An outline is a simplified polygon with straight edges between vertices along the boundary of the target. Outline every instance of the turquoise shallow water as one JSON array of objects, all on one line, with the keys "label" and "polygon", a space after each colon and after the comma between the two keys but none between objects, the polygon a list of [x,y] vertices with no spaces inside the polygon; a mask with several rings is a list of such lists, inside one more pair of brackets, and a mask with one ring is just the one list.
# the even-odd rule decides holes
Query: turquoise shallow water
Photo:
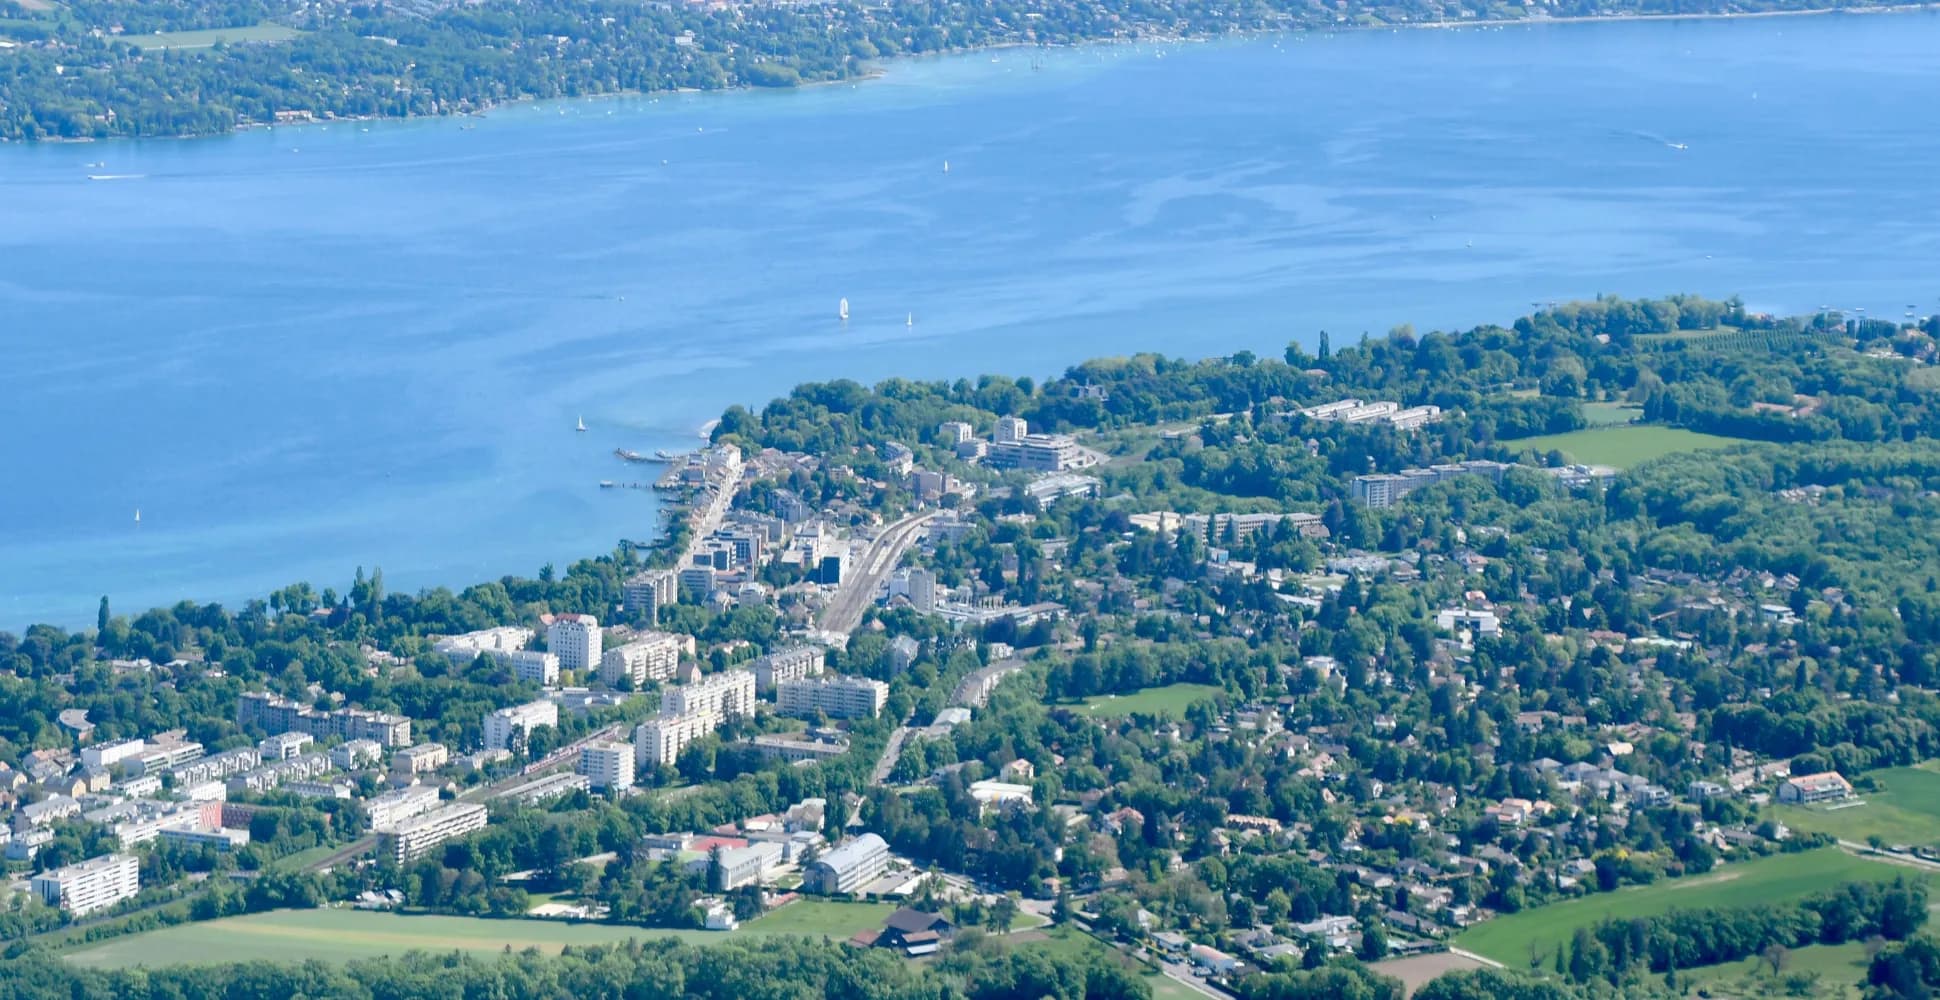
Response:
[{"label": "turquoise shallow water", "polygon": [[124,612],[185,597],[234,603],[301,578],[342,588],[357,566],[381,565],[392,588],[465,583],[602,551],[653,532],[654,506],[645,492],[596,489],[598,480],[636,478],[610,451],[681,446],[728,402],[760,403],[806,378],[1052,373],[1088,356],[1142,350],[1277,353],[1289,339],[1511,319],[1536,301],[1610,292],[1740,294],[1755,308],[1940,309],[1940,139],[1930,109],[1940,107],[1939,18],[1912,14],[1407,32],[1048,52],[1007,51],[890,65],[880,81],[799,91],[590,101],[508,108],[481,119],[282,128],[208,140],[0,148],[0,627],[88,622],[102,593]]}]

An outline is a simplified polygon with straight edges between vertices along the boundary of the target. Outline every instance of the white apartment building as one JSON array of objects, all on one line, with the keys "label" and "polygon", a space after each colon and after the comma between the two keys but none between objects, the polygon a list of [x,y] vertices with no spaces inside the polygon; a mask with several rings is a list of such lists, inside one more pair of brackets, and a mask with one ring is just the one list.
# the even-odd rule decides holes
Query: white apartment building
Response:
[{"label": "white apartment building", "polygon": [[636,687],[650,681],[666,681],[674,676],[683,652],[691,651],[692,638],[665,632],[650,632],[622,645],[605,651],[600,662],[601,680],[610,686],[618,686],[622,678],[630,680]]},{"label": "white apartment building", "polygon": [[555,653],[533,650],[522,650],[509,654],[507,659],[518,681],[550,687],[556,685],[559,679],[560,665],[559,657]]},{"label": "white apartment building", "polygon": [[663,714],[712,716],[719,718],[753,716],[757,676],[749,671],[736,669],[703,676],[694,683],[666,688],[662,691],[661,710]]},{"label": "white apartment building", "polygon": [[577,763],[576,772],[586,776],[592,789],[599,791],[610,791],[632,787],[635,777],[635,750],[631,745],[619,742],[596,742],[582,748]]},{"label": "white apartment building", "polygon": [[138,894],[140,888],[137,858],[126,854],[110,854],[42,873],[33,877],[30,883],[31,890],[49,905],[58,907],[76,916],[108,907]]},{"label": "white apartment building", "polygon": [[482,803],[451,803],[402,822],[393,829],[379,832],[379,851],[401,864],[422,856],[447,840],[463,836],[484,828],[488,822],[487,809]]},{"label": "white apartment building", "polygon": [[146,742],[140,738],[135,738],[86,747],[81,750],[80,756],[83,765],[91,770],[109,770],[121,762],[138,756],[148,748]]},{"label": "white apartment building", "polygon": [[937,603],[935,574],[931,570],[919,567],[911,567],[895,571],[889,579],[887,596],[892,599],[899,596],[907,598],[914,609],[924,613],[934,611]]},{"label": "white apartment building", "polygon": [[949,421],[941,424],[939,428],[939,442],[942,446],[953,449],[959,445],[965,444],[973,440],[975,436],[974,427],[969,423],[958,421]]},{"label": "white apartment building", "polygon": [[515,732],[521,742],[528,738],[532,729],[541,726],[556,727],[558,720],[558,704],[547,699],[499,709],[486,716],[483,722],[484,745],[490,749],[508,749],[514,741]]},{"label": "white apartment building", "polygon": [[381,760],[383,747],[375,741],[366,739],[353,739],[340,744],[329,751],[329,760],[341,770],[352,771],[377,764]]},{"label": "white apartment building", "polygon": [[998,418],[995,425],[994,440],[999,443],[1011,444],[1021,441],[1029,434],[1028,423],[1024,418],[1008,416]]},{"label": "white apartment building", "polygon": [[599,665],[602,655],[602,636],[597,618],[590,615],[569,614],[556,616],[548,627],[547,642],[549,650],[557,657],[562,670],[582,671]]},{"label": "white apartment building", "polygon": [[394,830],[407,821],[440,807],[440,795],[437,787],[429,785],[415,785],[376,796],[366,801],[365,809],[372,831]]},{"label": "white apartment building", "polygon": [[624,585],[624,608],[627,613],[643,617],[650,622],[657,620],[660,609],[673,604],[677,601],[677,581],[675,572],[669,568],[644,571],[628,579]]},{"label": "white apartment building", "polygon": [[751,665],[758,691],[773,691],[781,681],[820,675],[825,670],[826,652],[820,647],[803,645],[779,650],[757,658]]},{"label": "white apartment building", "polygon": [[641,770],[673,764],[686,746],[717,729],[721,720],[719,716],[663,714],[647,719],[636,728],[633,745],[637,770]]},{"label": "white apartment building", "polygon": [[509,626],[482,630],[444,638],[434,642],[433,650],[459,666],[468,666],[480,655],[488,655],[503,661],[513,653],[524,650],[533,640],[535,633],[530,629]]},{"label": "white apartment building", "polygon": [[275,761],[288,760],[301,755],[315,740],[310,734],[292,731],[268,737],[258,743],[258,751],[263,761]]},{"label": "white apartment building", "polygon": [[818,713],[836,719],[873,718],[878,716],[886,703],[888,685],[878,680],[856,677],[831,676],[822,678],[805,678],[782,682],[777,689],[778,710],[783,714],[798,717],[812,717]]}]

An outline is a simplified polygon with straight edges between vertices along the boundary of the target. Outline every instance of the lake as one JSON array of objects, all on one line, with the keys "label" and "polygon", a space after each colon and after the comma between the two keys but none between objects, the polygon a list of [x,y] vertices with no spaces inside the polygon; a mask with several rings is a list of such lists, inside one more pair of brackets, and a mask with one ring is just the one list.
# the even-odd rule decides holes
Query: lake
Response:
[{"label": "lake", "polygon": [[1050,374],[1087,357],[1152,349],[1186,355],[1281,351],[1288,340],[1511,320],[1537,302],[1606,293],[1742,295],[1754,309],[1868,308],[1881,315],[1940,305],[1940,141],[1926,109],[1940,105],[1940,17],[1903,14],[1356,33],[1183,45],[985,53],[890,64],[879,81],[792,91],[519,105],[476,119],[288,127],[204,140],[0,147],[0,337],[0,627],[89,624],[104,593],[123,614],[184,598],[235,603],[300,579],[344,589],[358,566],[381,566],[393,591],[537,572],[656,532],[651,495],[596,484],[651,477],[611,452],[688,446],[726,403],[760,404],[805,379]]}]

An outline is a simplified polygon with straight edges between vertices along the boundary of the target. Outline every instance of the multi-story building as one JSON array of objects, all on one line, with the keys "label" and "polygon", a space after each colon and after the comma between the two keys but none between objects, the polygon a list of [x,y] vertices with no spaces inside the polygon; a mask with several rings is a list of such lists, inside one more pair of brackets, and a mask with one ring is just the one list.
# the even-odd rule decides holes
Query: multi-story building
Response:
[{"label": "multi-story building", "polygon": [[691,652],[693,640],[689,637],[663,632],[648,632],[632,641],[605,651],[600,662],[600,679],[610,686],[618,686],[622,678],[629,680],[636,687],[648,681],[666,681],[674,676],[683,652]]},{"label": "multi-story building", "polygon": [[267,692],[248,692],[238,699],[238,723],[245,727],[254,727],[272,733],[293,731],[307,733],[318,739],[369,739],[391,748],[409,746],[411,739],[411,720],[407,717],[386,713],[348,708],[319,711]]},{"label": "multi-story building", "polygon": [[366,739],[353,739],[333,747],[329,752],[329,758],[338,768],[348,772],[375,765],[381,761],[383,747],[375,741]]},{"label": "multi-story building", "polygon": [[753,716],[757,675],[747,670],[733,669],[703,676],[690,684],[668,687],[662,691],[661,710],[663,714],[712,716],[720,718]]},{"label": "multi-story building", "polygon": [[264,762],[264,755],[258,747],[241,747],[195,760],[169,771],[171,785],[178,790],[212,781],[218,781],[260,767]]},{"label": "multi-story building", "polygon": [[657,621],[660,609],[675,603],[678,598],[676,573],[670,569],[653,569],[644,571],[629,578],[624,585],[624,609],[628,614],[638,616],[650,622]]},{"label": "multi-story building", "polygon": [[597,618],[580,613],[555,616],[547,628],[547,648],[557,656],[561,670],[581,671],[591,669],[599,664],[602,654],[602,635]]},{"label": "multi-story building", "polygon": [[250,834],[246,829],[179,827],[161,829],[159,836],[163,842],[191,848],[209,847],[223,853],[232,852],[248,845],[250,841]]},{"label": "multi-story building", "polygon": [[140,755],[148,746],[142,738],[129,739],[85,747],[79,752],[83,766],[93,770],[109,770],[124,761]]},{"label": "multi-story building", "polygon": [[684,715],[664,713],[647,720],[636,727],[633,743],[637,768],[644,769],[673,764],[689,744],[716,730],[722,721],[718,715]]},{"label": "multi-story building", "polygon": [[583,747],[578,758],[576,771],[587,778],[591,789],[601,791],[613,791],[632,787],[635,775],[635,750],[631,745],[620,742],[595,742]]},{"label": "multi-story building", "polygon": [[535,636],[531,629],[508,626],[476,631],[437,640],[433,646],[434,652],[447,658],[456,666],[468,666],[482,654],[503,661],[513,653],[525,650]]},{"label": "multi-story building", "polygon": [[891,858],[888,846],[882,838],[872,833],[862,835],[828,852],[809,864],[804,871],[803,888],[809,891],[830,894],[854,892],[880,876],[889,866]]},{"label": "multi-story building", "polygon": [[697,599],[703,598],[716,589],[717,570],[711,563],[703,565],[697,564],[684,567],[678,572],[678,587]]},{"label": "multi-story building", "polygon": [[429,785],[414,785],[373,797],[365,802],[365,811],[373,831],[394,830],[401,824],[438,808],[440,804],[440,794],[436,787]]},{"label": "multi-story building", "polygon": [[509,654],[507,660],[518,681],[549,687],[556,685],[559,681],[560,661],[556,654],[546,651],[522,650]]},{"label": "multi-story building", "polygon": [[422,856],[447,840],[463,836],[484,828],[488,821],[486,806],[476,803],[450,803],[399,823],[395,828],[379,832],[379,852],[401,864]]},{"label": "multi-story building", "polygon": [[233,793],[248,792],[260,793],[274,790],[285,782],[308,781],[330,772],[334,767],[327,755],[319,752],[305,754],[286,760],[267,763],[254,769],[233,775],[228,780],[228,790]]},{"label": "multi-story building", "polygon": [[558,718],[558,704],[547,699],[499,709],[484,717],[483,734],[485,747],[493,749],[509,749],[515,740],[522,743],[528,740],[532,729],[543,726],[557,727]]},{"label": "multi-story building", "polygon": [[258,750],[264,760],[287,760],[300,755],[315,740],[310,734],[299,732],[287,732],[266,738],[258,743]]},{"label": "multi-story building", "polygon": [[953,449],[974,439],[975,435],[974,427],[969,423],[958,421],[949,421],[941,424],[939,428],[939,442],[943,447]]},{"label": "multi-story building", "polygon": [[123,766],[130,773],[139,775],[156,774],[174,769],[202,757],[205,752],[204,745],[198,742],[179,740],[149,743],[143,750],[123,760]]},{"label": "multi-story building", "polygon": [[394,752],[392,759],[392,771],[397,774],[418,775],[436,771],[449,763],[450,755],[448,746],[434,742],[405,747]]},{"label": "multi-story building", "polygon": [[108,907],[138,894],[140,890],[138,861],[133,855],[110,854],[42,873],[33,877],[30,883],[31,890],[49,905],[78,916]]},{"label": "multi-story building", "polygon": [[778,650],[758,658],[750,664],[758,691],[773,691],[781,681],[821,675],[825,668],[826,651],[820,647],[803,645]]},{"label": "multi-story building", "polygon": [[995,442],[1003,444],[1013,444],[1022,440],[1029,435],[1028,422],[1023,418],[1011,416],[999,417],[996,422],[993,438]]},{"label": "multi-story building", "polygon": [[983,458],[984,464],[992,468],[1048,472],[1060,472],[1088,465],[1088,454],[1069,435],[1026,434],[1013,441],[999,441],[991,443]]},{"label": "multi-story building", "polygon": [[778,711],[785,715],[805,718],[820,714],[833,718],[875,718],[887,702],[888,685],[878,680],[858,677],[830,676],[818,678],[803,678],[782,682],[777,689]]},{"label": "multi-story building", "polygon": [[1777,791],[1777,797],[1780,802],[1806,804],[1844,800],[1852,796],[1852,787],[1838,772],[1828,771],[1811,774],[1794,776],[1781,783]]},{"label": "multi-story building", "polygon": [[912,567],[898,570],[891,575],[888,585],[888,596],[892,599],[898,596],[904,596],[914,609],[923,613],[934,611],[936,604],[936,578],[933,571],[920,567]]},{"label": "multi-story building", "polygon": [[765,757],[795,762],[826,759],[846,753],[849,748],[847,743],[795,739],[774,735],[763,735],[752,738],[751,745]]},{"label": "multi-story building", "polygon": [[753,884],[758,884],[769,870],[783,864],[785,852],[783,844],[771,842],[755,842],[743,847],[725,847],[706,860],[710,870],[710,887],[713,891],[726,892]]}]

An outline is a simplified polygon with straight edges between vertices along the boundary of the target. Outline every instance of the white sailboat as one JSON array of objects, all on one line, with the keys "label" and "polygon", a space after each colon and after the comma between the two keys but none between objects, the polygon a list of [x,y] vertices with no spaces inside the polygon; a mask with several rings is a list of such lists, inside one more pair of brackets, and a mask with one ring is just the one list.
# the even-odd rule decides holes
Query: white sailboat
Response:
[{"label": "white sailboat", "polygon": [[913,316],[913,312],[908,315],[906,319],[906,327],[910,327],[913,328],[914,323]]},{"label": "white sailboat", "polygon": [[141,522],[141,512],[139,508],[136,508],[134,515],[134,522],[138,524]]},{"label": "white sailboat", "polygon": [[942,172],[946,174],[950,173],[950,165],[948,160],[943,161]]},{"label": "white sailboat", "polygon": [[583,420],[583,416],[577,419],[576,431],[582,433],[587,432],[588,429]]},{"label": "white sailboat", "polygon": [[838,308],[838,315],[840,320],[847,321],[850,317],[849,301],[845,297],[840,300]]}]

